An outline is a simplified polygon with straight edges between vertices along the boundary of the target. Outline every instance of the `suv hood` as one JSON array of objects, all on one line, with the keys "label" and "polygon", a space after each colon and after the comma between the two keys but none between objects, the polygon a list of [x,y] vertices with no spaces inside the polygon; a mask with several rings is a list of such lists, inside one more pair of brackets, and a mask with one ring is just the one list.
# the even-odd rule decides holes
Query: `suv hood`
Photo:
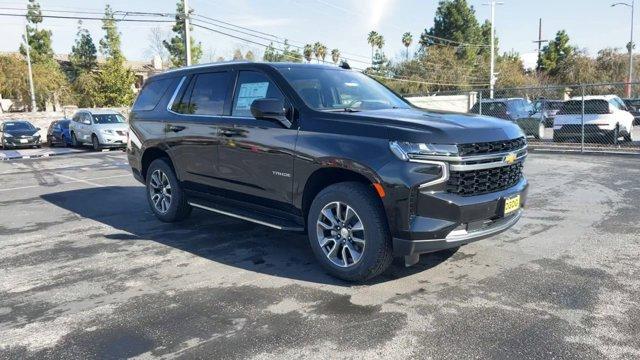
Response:
[{"label": "suv hood", "polygon": [[415,108],[407,109],[392,109],[363,111],[355,113],[346,113],[364,122],[377,123],[388,128],[389,140],[417,142],[424,142],[446,144],[458,144],[509,140],[524,136],[519,126],[509,121],[496,118],[471,114],[424,110]]}]

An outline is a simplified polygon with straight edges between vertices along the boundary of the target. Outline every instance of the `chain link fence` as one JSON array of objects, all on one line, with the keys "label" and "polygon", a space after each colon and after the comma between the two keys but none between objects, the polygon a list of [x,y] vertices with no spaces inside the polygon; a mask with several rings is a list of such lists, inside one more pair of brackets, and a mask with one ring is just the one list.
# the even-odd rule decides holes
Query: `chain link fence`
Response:
[{"label": "chain link fence", "polygon": [[[640,88],[640,84],[610,83],[612,84],[591,84],[564,86],[552,86],[508,89],[497,89],[492,93],[487,89],[459,92],[451,92],[422,96],[409,97],[408,99],[419,107],[436,110],[462,111],[504,119],[518,124],[527,136],[530,148],[587,152],[593,151],[608,152],[640,153]],[[631,91],[639,96],[635,98],[626,95]]]}]

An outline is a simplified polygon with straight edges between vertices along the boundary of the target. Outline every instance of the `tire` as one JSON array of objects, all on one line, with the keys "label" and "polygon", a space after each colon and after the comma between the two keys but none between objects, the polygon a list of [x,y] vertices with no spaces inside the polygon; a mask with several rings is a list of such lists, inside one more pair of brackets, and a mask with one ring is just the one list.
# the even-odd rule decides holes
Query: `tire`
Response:
[{"label": "tire", "polygon": [[538,126],[538,129],[537,134],[536,134],[533,136],[537,139],[544,139],[545,137],[545,130],[546,128],[544,122],[540,122]]},{"label": "tire", "polygon": [[635,140],[635,135],[633,132],[633,126],[632,126],[624,137],[624,140],[628,142],[634,142]]},{"label": "tire", "polygon": [[72,145],[70,146],[74,147],[74,148],[79,146],[79,143],[76,136],[75,132],[71,132],[71,141]]},{"label": "tire", "polygon": [[616,126],[609,135],[606,142],[608,144],[618,145],[618,140],[620,136],[619,129],[619,125],[616,125]]},{"label": "tire", "polygon": [[[153,161],[150,165],[147,171],[146,178],[147,198],[151,209],[159,220],[166,222],[176,222],[184,220],[191,214],[192,208],[188,203],[186,196],[182,188],[168,159],[164,158],[160,158]],[[169,195],[169,204],[164,203],[167,209],[163,211],[162,200],[157,204],[154,195],[158,195],[162,193],[164,198]],[[169,185],[168,191],[159,190],[154,184],[154,181],[162,186]],[[153,174],[159,174],[158,178]],[[166,182],[162,175],[166,176]],[[159,184],[156,180],[160,180]]]},{"label": "tire", "polygon": [[[313,201],[308,213],[307,224],[308,235],[311,247],[317,259],[321,265],[329,274],[346,281],[365,281],[378,275],[388,268],[393,259],[392,252],[391,238],[384,210],[373,190],[364,184],[355,182],[345,182],[332,185],[321,191]],[[333,221],[323,214],[329,213],[333,216]],[[331,253],[337,256],[332,258]],[[324,241],[324,247],[320,245]],[[342,215],[338,216],[339,211]]]},{"label": "tire", "polygon": [[94,133],[92,136],[92,147],[94,151],[101,151],[101,147],[98,139],[96,135]]},{"label": "tire", "polygon": [[54,145],[52,139],[52,137],[50,136],[46,138],[48,139],[47,140],[46,145],[49,147],[53,147]]}]

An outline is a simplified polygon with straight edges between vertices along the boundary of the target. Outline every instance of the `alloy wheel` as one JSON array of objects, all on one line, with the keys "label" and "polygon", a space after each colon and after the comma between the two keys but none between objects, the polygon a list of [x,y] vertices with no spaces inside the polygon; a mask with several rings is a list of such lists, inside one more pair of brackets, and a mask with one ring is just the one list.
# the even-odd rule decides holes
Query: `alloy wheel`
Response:
[{"label": "alloy wheel", "polygon": [[156,169],[151,175],[149,183],[149,191],[152,202],[157,211],[163,214],[167,213],[170,207],[172,198],[171,185],[168,177],[162,170]]},{"label": "alloy wheel", "polygon": [[317,240],[326,257],[335,265],[340,267],[347,268],[356,265],[361,259],[363,255],[365,246],[365,230],[362,222],[359,216],[353,208],[346,204],[341,202],[331,202],[324,207],[320,212],[317,222]]}]

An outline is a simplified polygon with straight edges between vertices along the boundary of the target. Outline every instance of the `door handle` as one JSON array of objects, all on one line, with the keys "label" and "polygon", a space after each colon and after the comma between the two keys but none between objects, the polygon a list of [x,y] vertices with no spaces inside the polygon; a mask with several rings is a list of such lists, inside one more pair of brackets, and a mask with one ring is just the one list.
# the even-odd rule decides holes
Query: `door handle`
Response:
[{"label": "door handle", "polygon": [[230,137],[234,136],[238,134],[237,131],[231,130],[219,129],[219,135],[225,137]]},{"label": "door handle", "polygon": [[184,126],[174,125],[170,125],[169,128],[170,131],[178,133],[176,132],[179,132],[185,130],[186,127]]}]

